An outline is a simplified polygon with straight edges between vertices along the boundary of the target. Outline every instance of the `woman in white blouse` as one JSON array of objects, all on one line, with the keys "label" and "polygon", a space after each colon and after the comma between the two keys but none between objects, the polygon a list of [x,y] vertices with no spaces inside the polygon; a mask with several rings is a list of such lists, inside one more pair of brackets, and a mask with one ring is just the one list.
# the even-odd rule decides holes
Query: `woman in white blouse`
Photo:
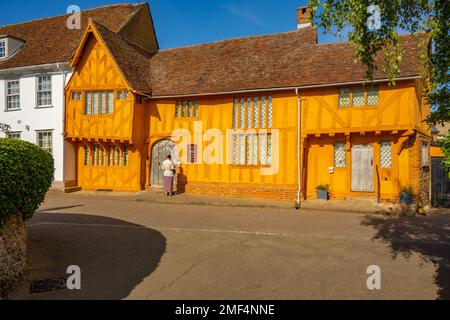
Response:
[{"label": "woman in white blouse", "polygon": [[173,187],[174,179],[176,172],[176,168],[172,160],[172,158],[170,154],[167,158],[167,160],[163,162],[162,167],[164,171],[164,188],[167,194],[167,196],[172,196],[173,194]]}]

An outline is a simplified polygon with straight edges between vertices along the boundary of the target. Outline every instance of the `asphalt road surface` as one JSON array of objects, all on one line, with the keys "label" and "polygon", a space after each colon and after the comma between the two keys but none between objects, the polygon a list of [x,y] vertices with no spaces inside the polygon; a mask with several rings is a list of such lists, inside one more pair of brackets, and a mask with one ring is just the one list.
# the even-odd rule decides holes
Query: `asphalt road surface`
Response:
[{"label": "asphalt road surface", "polygon": [[[439,214],[428,217],[394,218],[372,215],[256,208],[236,208],[155,204],[110,197],[104,198],[88,195],[51,193],[33,219],[29,221],[29,264],[26,280],[12,298],[17,299],[203,299],[233,300],[242,299],[450,299],[450,214]],[[80,266],[81,274],[81,290],[71,290],[55,287],[55,279],[70,276],[66,273],[68,266]],[[381,290],[368,290],[368,266],[379,266],[381,271]],[[33,282],[33,293],[29,292]]]}]

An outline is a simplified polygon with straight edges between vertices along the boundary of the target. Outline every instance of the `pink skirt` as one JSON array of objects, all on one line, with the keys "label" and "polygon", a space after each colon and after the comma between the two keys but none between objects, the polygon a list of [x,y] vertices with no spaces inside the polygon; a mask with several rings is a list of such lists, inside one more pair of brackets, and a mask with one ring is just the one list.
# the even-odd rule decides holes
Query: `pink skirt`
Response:
[{"label": "pink skirt", "polygon": [[168,177],[164,176],[164,188],[167,193],[172,193],[173,191],[173,187],[174,177]]}]

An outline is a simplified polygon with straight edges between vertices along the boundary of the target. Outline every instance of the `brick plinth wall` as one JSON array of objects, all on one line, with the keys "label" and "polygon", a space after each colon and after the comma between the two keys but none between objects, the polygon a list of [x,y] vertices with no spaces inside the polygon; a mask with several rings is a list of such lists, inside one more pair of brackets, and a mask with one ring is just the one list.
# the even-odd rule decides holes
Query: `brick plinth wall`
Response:
[{"label": "brick plinth wall", "polygon": [[26,222],[22,219],[22,215],[18,214],[9,217],[0,224],[0,297],[6,297],[22,279],[23,277],[26,265],[27,243],[27,231]]},{"label": "brick plinth wall", "polygon": [[431,141],[429,137],[423,136],[418,134],[410,139],[409,143],[410,161],[410,176],[411,186],[413,190],[415,195],[416,201],[421,202],[422,206],[426,206],[430,204],[430,200],[431,176],[431,157],[429,157],[427,166],[422,165],[422,144],[425,143],[428,145],[428,150],[430,147]]},{"label": "brick plinth wall", "polygon": [[246,198],[258,198],[270,200],[293,201],[297,198],[297,189],[294,187],[272,187],[248,185],[240,185],[212,184],[187,184],[184,191],[188,193],[203,195],[228,196],[232,196]]}]

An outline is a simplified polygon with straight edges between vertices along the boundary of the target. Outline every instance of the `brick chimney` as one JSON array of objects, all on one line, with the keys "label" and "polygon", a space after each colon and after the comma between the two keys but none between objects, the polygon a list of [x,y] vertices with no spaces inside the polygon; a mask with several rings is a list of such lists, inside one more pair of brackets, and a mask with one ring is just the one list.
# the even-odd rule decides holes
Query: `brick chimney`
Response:
[{"label": "brick chimney", "polygon": [[298,29],[302,29],[307,27],[311,27],[312,25],[311,16],[311,12],[309,7],[299,7],[297,10],[297,15]]}]

